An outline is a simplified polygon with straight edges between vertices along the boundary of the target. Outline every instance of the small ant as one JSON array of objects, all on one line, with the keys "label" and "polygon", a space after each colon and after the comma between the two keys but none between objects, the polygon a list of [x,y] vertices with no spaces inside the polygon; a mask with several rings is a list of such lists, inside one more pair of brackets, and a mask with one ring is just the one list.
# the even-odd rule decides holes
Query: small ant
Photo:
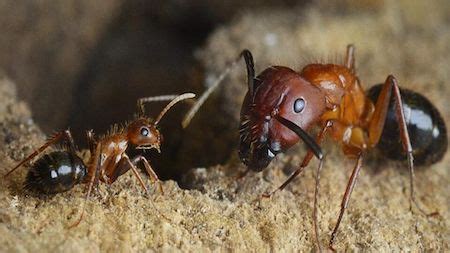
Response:
[{"label": "small ant", "polygon": [[[142,162],[147,173],[154,182],[158,183],[160,191],[163,192],[162,186],[156,174],[145,157],[140,155],[130,159],[126,153],[128,146],[133,146],[137,149],[156,149],[159,153],[162,137],[158,129],[158,123],[170,108],[180,101],[196,97],[194,93],[185,93],[178,96],[170,95],[142,98],[138,100],[138,107],[139,113],[136,119],[122,127],[115,126],[105,135],[96,140],[92,130],[86,132],[90,151],[90,157],[86,163],[77,155],[75,145],[70,130],[65,130],[57,133],[48,139],[48,141],[19,163],[4,176],[6,177],[14,171],[40,154],[51,145],[62,142],[63,150],[57,150],[43,156],[33,163],[28,172],[24,185],[28,190],[46,194],[53,194],[68,191],[77,184],[87,183],[87,189],[84,203],[80,217],[71,227],[75,227],[81,222],[85,209],[86,201],[89,197],[94,184],[98,184],[99,180],[110,185],[115,182],[117,178],[131,169],[147,194],[148,190],[136,167],[137,163]],[[144,103],[171,100],[154,121],[144,115]]]},{"label": "small ant", "polygon": [[[299,72],[283,66],[271,66],[255,77],[252,53],[244,49],[237,59],[231,63],[210,88],[206,90],[186,116],[183,122],[183,126],[187,125],[203,103],[243,56],[246,63],[248,89],[241,108],[239,129],[240,135],[239,155],[242,162],[247,166],[247,170],[260,171],[266,168],[276,155],[285,151],[301,140],[308,146],[308,152],[297,170],[293,172],[283,184],[274,191],[262,196],[269,197],[277,191],[285,188],[309,163],[313,155],[319,160],[315,178],[313,221],[316,245],[321,252],[317,222],[317,203],[320,174],[324,159],[320,144],[326,135],[341,144],[344,154],[348,157],[356,159],[356,163],[347,185],[342,201],[339,215],[328,246],[332,251],[334,241],[362,165],[363,158],[367,151],[377,146],[386,152],[389,158],[404,159],[406,154],[410,175],[410,210],[412,210],[412,201],[420,211],[424,213],[415,200],[414,189],[414,158],[420,164],[429,164],[439,161],[447,150],[447,135],[444,121],[434,106],[423,95],[407,90],[400,90],[396,78],[390,74],[383,85],[373,86],[366,95],[355,72],[354,46],[348,45],[344,65],[330,64],[308,64]],[[314,126],[321,128],[315,139],[305,132]]]}]

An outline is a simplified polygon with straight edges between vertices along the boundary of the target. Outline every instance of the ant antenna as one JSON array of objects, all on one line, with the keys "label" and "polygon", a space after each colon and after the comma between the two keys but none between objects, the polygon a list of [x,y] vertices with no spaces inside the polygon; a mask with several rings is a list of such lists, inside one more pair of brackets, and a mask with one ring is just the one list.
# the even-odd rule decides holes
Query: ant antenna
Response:
[{"label": "ant antenna", "polygon": [[237,64],[242,57],[244,57],[246,63],[248,80],[248,87],[251,95],[254,91],[254,79],[255,75],[253,59],[251,52],[245,48],[239,55],[235,60],[228,64],[226,68],[215,81],[200,97],[196,103],[189,111],[186,115],[182,122],[183,128],[186,128],[196,113],[202,105],[214,90],[216,90],[219,85],[223,80],[229,73]]},{"label": "ant antenna", "polygon": [[155,102],[169,101],[174,99],[179,95],[160,95],[162,96],[157,96],[141,98],[137,100],[138,111],[139,115],[143,115],[145,114],[144,103]]},{"label": "ant antenna", "polygon": [[193,93],[185,93],[178,96],[177,96],[168,104],[166,106],[160,113],[156,119],[154,123],[154,125],[157,125],[159,122],[169,109],[177,103],[183,100],[194,98],[196,95]]},{"label": "ant antenna", "polygon": [[277,120],[282,124],[298,135],[304,142],[313,153],[319,160],[322,160],[323,156],[323,154],[321,149],[317,142],[304,130],[299,126],[293,122],[287,119],[282,117],[283,116],[276,115],[275,118]]}]

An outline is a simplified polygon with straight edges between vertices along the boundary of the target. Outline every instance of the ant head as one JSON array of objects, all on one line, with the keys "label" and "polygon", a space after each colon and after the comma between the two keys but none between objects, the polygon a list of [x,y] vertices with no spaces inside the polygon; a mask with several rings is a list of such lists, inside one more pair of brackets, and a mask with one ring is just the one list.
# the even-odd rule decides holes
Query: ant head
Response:
[{"label": "ant head", "polygon": [[139,118],[128,125],[127,130],[127,135],[129,140],[131,144],[135,145],[137,149],[150,149],[154,148],[160,151],[160,146],[162,137],[159,131],[156,127],[156,125],[146,118]]},{"label": "ant head", "polygon": [[297,72],[285,67],[276,66],[267,69],[260,74],[254,81],[253,93],[249,91],[246,96],[241,111],[240,136],[240,146],[239,155],[241,160],[251,169],[255,171],[260,171],[266,167],[277,154],[283,152],[299,141],[300,136],[286,125],[282,118],[293,123],[297,127],[303,129],[307,129],[316,122],[325,109],[325,98],[319,89],[302,78]]},{"label": "ant head", "polygon": [[129,124],[127,130],[128,138],[132,144],[137,146],[137,149],[149,149],[154,148],[160,151],[160,145],[162,140],[162,136],[157,128],[160,121],[163,117],[169,110],[173,106],[177,103],[184,100],[194,98],[196,94],[190,93],[184,93],[173,98],[164,108],[160,113],[154,122],[150,121],[144,114],[144,103],[149,102],[159,101],[163,101],[172,96],[162,96],[146,98],[142,98],[138,100],[138,111],[139,109],[138,119]]}]

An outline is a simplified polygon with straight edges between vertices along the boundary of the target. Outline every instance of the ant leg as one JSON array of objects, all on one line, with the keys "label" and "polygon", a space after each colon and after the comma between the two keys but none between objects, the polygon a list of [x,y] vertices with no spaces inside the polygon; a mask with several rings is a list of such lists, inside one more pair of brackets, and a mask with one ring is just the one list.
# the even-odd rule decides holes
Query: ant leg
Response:
[{"label": "ant leg", "polygon": [[50,146],[53,145],[59,141],[63,139],[66,139],[68,143],[69,150],[74,153],[75,153],[75,147],[73,139],[71,135],[70,130],[66,130],[64,131],[58,132],[47,140],[47,142],[45,143],[35,151],[27,157],[24,159],[12,169],[3,176],[6,177],[23,165],[28,162],[41,153]]},{"label": "ant leg", "polygon": [[[155,173],[152,169],[145,157],[139,155],[131,160],[130,159],[129,157],[125,155],[122,158],[118,163],[118,165],[114,168],[113,172],[110,176],[108,183],[110,183],[110,184],[116,180],[119,176],[125,173],[129,170],[131,169],[141,185],[144,190],[148,193],[148,190],[143,180],[139,174],[137,169],[136,166],[138,162],[142,160],[145,168],[150,177],[155,181],[159,183],[159,180]],[[163,187],[159,184],[161,192],[163,192],[162,188]]]},{"label": "ant leg", "polygon": [[[315,236],[316,244],[317,248],[318,246],[318,251],[321,252],[321,249],[319,237],[318,220],[317,216],[318,206],[319,185],[320,179],[320,172],[323,166],[323,156],[320,149],[317,153],[310,147],[299,168],[293,173],[289,177],[281,186],[269,194],[263,194],[263,197],[269,197],[275,193],[276,191],[284,189],[296,176],[300,174],[309,163],[314,153],[319,160],[319,164],[316,171],[315,182],[314,204],[313,213],[313,224]],[[327,121],[319,134],[317,135],[315,144],[318,146],[323,140],[327,132],[333,124],[332,121]],[[288,122],[282,122],[284,124]]]},{"label": "ant leg", "polygon": [[148,161],[144,156],[139,155],[135,157],[134,157],[132,161],[133,164],[137,164],[140,160],[143,163],[146,170],[146,171],[152,180],[158,184],[160,192],[163,194],[164,194],[164,192],[160,181],[157,175],[152,168]]},{"label": "ant leg", "polygon": [[[143,159],[144,163],[144,167],[148,165],[150,169],[153,173],[156,179],[159,183],[159,181],[156,175],[151,168],[147,161],[143,156],[139,156],[135,157],[131,162],[128,156],[123,157],[120,162],[126,161],[126,164],[127,168],[124,168],[120,170],[125,172],[130,168],[131,168],[141,185],[143,187],[147,194],[149,194],[148,190],[138,172],[136,168],[136,165],[139,160]],[[155,203],[151,202],[150,203],[161,216],[165,219],[169,221],[172,221],[164,215],[154,204]],[[160,189],[162,193],[162,188],[160,184]]]},{"label": "ant leg", "polygon": [[[291,174],[285,182],[280,186],[276,189],[270,193],[263,194],[263,197],[270,197],[275,193],[278,191],[282,190],[296,177],[300,174],[309,163],[313,156],[313,151],[309,148],[308,151],[303,160],[299,168]],[[319,144],[322,142],[325,135],[328,130],[332,125],[332,121],[327,121],[321,131],[316,137],[316,143]]]},{"label": "ant leg", "polygon": [[348,206],[351,194],[356,183],[356,180],[358,176],[362,166],[362,153],[360,153],[357,159],[357,162],[346,187],[345,193],[342,200],[341,205],[341,207],[338,219],[336,224],[331,235],[331,237],[329,243],[329,249],[333,251],[336,251],[333,247],[333,245],[337,232],[345,211]]},{"label": "ant leg", "polygon": [[236,180],[239,180],[245,177],[250,171],[250,170],[248,167],[246,170],[238,174],[240,175],[236,176]]},{"label": "ant leg", "polygon": [[148,195],[149,193],[148,188],[146,187],[144,182],[136,168],[135,163],[131,162],[128,156],[125,156],[121,159],[124,159],[127,163],[129,167],[133,172],[134,174],[137,178],[142,187]]},{"label": "ant leg", "polygon": [[245,49],[239,55],[235,60],[228,64],[224,71],[223,71],[211,86],[202,94],[194,105],[189,111],[184,118],[182,122],[183,128],[186,128],[199,109],[206,100],[211,94],[215,90],[216,90],[219,85],[223,80],[235,66],[243,56],[246,63],[247,72],[247,76],[248,80],[247,81],[250,94],[253,94],[254,90],[254,81],[255,75],[253,57],[249,50]]},{"label": "ant leg", "polygon": [[315,236],[316,244],[317,247],[319,252],[323,252],[322,251],[320,244],[319,236],[318,219],[318,214],[317,216],[318,208],[319,186],[320,176],[320,172],[323,166],[323,159],[319,159],[319,165],[317,168],[315,179],[315,188],[314,197],[313,216],[313,224]]},{"label": "ant leg", "polygon": [[95,158],[94,157],[93,163],[89,166],[88,171],[88,172],[94,171],[92,172],[87,186],[87,190],[85,198],[83,205],[81,214],[77,221],[68,227],[70,229],[77,226],[81,221],[84,215],[85,211],[86,203],[91,193],[94,182],[96,182],[96,179],[98,175],[97,171],[98,172],[101,166],[101,144],[100,144],[96,146],[95,153],[93,154]]},{"label": "ant leg", "polygon": [[[113,169],[106,168],[104,171],[109,171],[113,172],[109,175],[109,177],[104,173],[102,173],[103,181],[109,184],[111,184],[116,181],[118,177],[122,175],[131,169],[133,173],[136,177],[138,179],[139,183],[148,195],[148,188],[146,187],[144,182],[136,168],[135,164],[131,162],[128,156],[124,155],[119,161],[117,164],[113,163],[112,162]],[[103,163],[108,164],[109,164],[108,160],[107,160]]]},{"label": "ant leg", "polygon": [[[95,151],[96,143],[94,132],[91,128],[90,130],[86,131],[86,135],[88,147],[91,155],[93,155]],[[96,179],[94,183],[96,186],[96,191],[98,194],[99,190],[99,186],[98,181],[100,180],[100,176],[102,178],[103,182],[108,182],[108,179],[106,175],[104,170],[97,170],[96,174]],[[106,160],[105,163],[106,165]]]},{"label": "ant leg", "polygon": [[410,174],[410,209],[412,213],[412,204],[413,202],[417,209],[425,215],[432,215],[436,213],[427,214],[419,205],[415,198],[414,183],[415,174],[414,171],[414,158],[412,152],[413,152],[405,118],[400,90],[396,78],[389,74],[384,84],[377,100],[373,118],[369,126],[369,144],[373,147],[379,142],[384,126],[389,105],[393,93],[396,107],[395,114],[400,131],[400,135],[403,146],[403,150],[406,152]]},{"label": "ant leg", "polygon": [[345,66],[353,72],[355,71],[355,57],[354,55],[355,49],[354,45],[350,44],[348,46],[347,44],[347,49],[345,61]]}]

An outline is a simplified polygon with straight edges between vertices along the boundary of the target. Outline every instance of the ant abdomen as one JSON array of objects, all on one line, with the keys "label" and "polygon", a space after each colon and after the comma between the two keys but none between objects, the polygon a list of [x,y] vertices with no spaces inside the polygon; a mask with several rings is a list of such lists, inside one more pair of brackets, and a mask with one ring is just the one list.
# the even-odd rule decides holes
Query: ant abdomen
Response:
[{"label": "ant abdomen", "polygon": [[[414,162],[417,165],[426,165],[434,163],[441,160],[447,149],[448,144],[446,128],[444,121],[439,112],[429,100],[422,95],[407,89],[400,89],[403,105],[406,123],[413,150]],[[400,135],[397,120],[395,116],[395,104],[392,96],[390,103],[386,121],[380,141],[377,146],[380,151],[388,158],[396,160],[406,160],[406,156],[402,148],[402,144],[399,137]],[[381,91],[382,85],[375,85],[367,93],[368,97],[375,103]]]},{"label": "ant abdomen", "polygon": [[66,151],[55,151],[45,155],[36,161],[32,166],[28,172],[25,183],[25,188],[37,192],[47,194],[64,192],[74,187],[74,185],[81,183],[87,174],[87,169],[82,159],[76,155]]}]

